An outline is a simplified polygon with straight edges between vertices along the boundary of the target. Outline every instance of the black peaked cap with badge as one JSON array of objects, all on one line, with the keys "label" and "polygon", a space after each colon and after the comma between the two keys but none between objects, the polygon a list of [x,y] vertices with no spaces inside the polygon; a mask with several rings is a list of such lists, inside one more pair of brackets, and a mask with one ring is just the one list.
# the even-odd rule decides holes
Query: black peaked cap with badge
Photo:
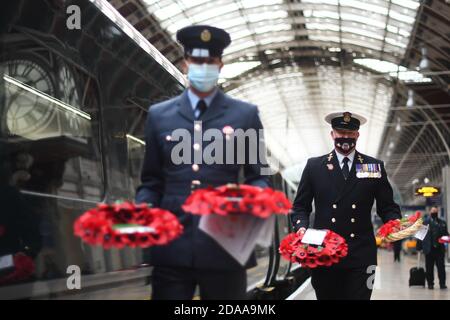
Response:
[{"label": "black peaked cap with badge", "polygon": [[334,112],[336,113],[331,113],[326,116],[325,119],[327,123],[331,124],[333,129],[344,130],[348,130],[355,131],[359,130],[360,126],[366,123],[368,121],[364,117],[350,112]]},{"label": "black peaked cap with badge", "polygon": [[225,30],[207,25],[195,25],[193,26],[189,26],[179,30],[176,35],[177,40],[181,43],[187,56],[200,57],[221,57],[225,48],[230,45],[231,41],[230,35]]}]

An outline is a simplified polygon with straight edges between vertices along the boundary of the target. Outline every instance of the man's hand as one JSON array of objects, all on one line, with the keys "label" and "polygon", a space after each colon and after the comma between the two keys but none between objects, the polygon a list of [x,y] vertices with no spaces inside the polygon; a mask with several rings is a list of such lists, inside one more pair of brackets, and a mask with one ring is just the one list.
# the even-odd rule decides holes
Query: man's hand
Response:
[{"label": "man's hand", "polygon": [[304,232],[306,232],[306,228],[303,227],[299,228],[299,230],[295,233],[299,235],[306,233]]}]

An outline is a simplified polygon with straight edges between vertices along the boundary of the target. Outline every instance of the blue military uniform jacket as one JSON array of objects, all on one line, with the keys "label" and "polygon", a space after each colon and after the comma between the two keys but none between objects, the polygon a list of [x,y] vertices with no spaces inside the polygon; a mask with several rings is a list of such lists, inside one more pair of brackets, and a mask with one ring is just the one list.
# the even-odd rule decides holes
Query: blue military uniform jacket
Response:
[{"label": "blue military uniform jacket", "polygon": [[[309,159],[303,172],[294,202],[291,217],[295,229],[297,230],[301,227],[309,228],[309,218],[312,211],[312,203],[314,199],[315,213],[313,228],[318,229],[330,229],[345,238],[349,246],[348,255],[333,267],[338,268],[359,268],[377,264],[377,250],[371,218],[372,207],[376,199],[377,213],[385,223],[390,220],[401,218],[400,207],[393,201],[393,191],[387,177],[383,162],[379,160],[360,153],[356,151],[349,177],[345,180],[336,155],[336,150],[324,156]],[[356,168],[366,164],[376,164],[375,168],[380,168],[381,177],[357,177]]]},{"label": "blue military uniform jacket", "polygon": [[[177,215],[184,228],[182,236],[168,245],[151,248],[151,264],[157,266],[169,266],[226,270],[242,268],[242,266],[217,243],[202,231],[198,229],[199,217],[185,212],[180,208],[191,192],[194,183],[201,188],[239,182],[264,187],[269,185],[268,177],[260,175],[263,165],[259,159],[255,162],[247,161],[243,164],[221,164],[199,164],[195,166],[191,163],[176,164],[172,161],[171,154],[173,149],[178,142],[171,138],[175,129],[186,129],[193,138],[195,131],[205,131],[212,128],[219,129],[221,133],[224,127],[228,126],[234,129],[262,129],[257,107],[239,100],[234,99],[219,90],[205,112],[201,117],[201,128],[197,122],[186,90],[181,95],[150,107],[145,129],[146,143],[146,148],[141,178],[142,182],[137,191],[136,202],[152,203],[156,207],[161,207]],[[195,152],[202,152],[211,142],[204,141],[198,146],[194,146],[197,142],[192,139],[192,158]],[[253,254],[246,265],[247,268],[255,266],[257,262]],[[246,161],[249,157],[249,149],[246,145]],[[223,141],[226,141],[224,132],[223,134]],[[240,181],[240,177],[244,177],[244,181]]]}]

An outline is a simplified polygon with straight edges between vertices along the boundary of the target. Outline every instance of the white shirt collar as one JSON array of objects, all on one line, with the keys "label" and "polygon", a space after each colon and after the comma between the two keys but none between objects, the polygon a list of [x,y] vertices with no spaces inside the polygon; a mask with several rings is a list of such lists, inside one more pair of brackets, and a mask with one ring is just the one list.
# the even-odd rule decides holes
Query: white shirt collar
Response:
[{"label": "white shirt collar", "polygon": [[349,160],[349,168],[351,168],[353,161],[355,156],[356,150],[353,150],[349,155],[345,156],[341,154],[336,150],[335,151],[336,155],[340,166],[343,167],[343,160],[346,156]]},{"label": "white shirt collar", "polygon": [[[195,111],[195,109],[198,103],[201,99],[190,89],[188,89],[188,97],[190,101],[192,109]],[[211,105],[212,101],[216,95],[218,90],[216,87],[213,92],[211,94],[204,98],[203,99],[208,107]]]}]

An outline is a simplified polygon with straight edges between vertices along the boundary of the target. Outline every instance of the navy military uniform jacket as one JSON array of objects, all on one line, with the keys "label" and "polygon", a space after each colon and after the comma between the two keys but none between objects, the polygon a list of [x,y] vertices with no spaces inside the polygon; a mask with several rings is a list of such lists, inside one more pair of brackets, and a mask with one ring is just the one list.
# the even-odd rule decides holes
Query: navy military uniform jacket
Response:
[{"label": "navy military uniform jacket", "polygon": [[[219,129],[221,133],[224,127],[229,126],[235,129],[262,129],[257,107],[239,100],[234,99],[219,90],[209,106],[200,119],[196,120],[186,90],[181,95],[150,107],[145,129],[146,143],[146,148],[141,178],[142,182],[137,191],[136,202],[152,203],[154,207],[159,207],[168,210],[177,215],[184,228],[182,236],[168,245],[151,248],[151,264],[157,266],[168,266],[226,270],[243,268],[242,266],[217,243],[205,233],[198,229],[200,217],[182,211],[181,206],[191,193],[193,182],[198,183],[200,188],[239,182],[264,187],[268,187],[269,183],[267,176],[261,176],[262,161],[228,164],[216,164],[199,164],[195,168],[192,163],[175,164],[171,159],[172,150],[179,141],[174,141],[171,137],[173,131],[180,128],[185,129],[194,137],[194,131],[199,131],[200,127],[193,122],[201,119],[203,132],[212,128]],[[195,152],[202,152],[211,142],[203,141],[200,150],[195,150],[192,137],[192,157]],[[256,265],[256,259],[253,253],[245,267],[249,268]],[[247,145],[245,149],[247,159],[249,150]],[[221,134],[225,145],[225,134]],[[244,181],[240,181],[240,177],[244,177]]]},{"label": "navy military uniform jacket", "polygon": [[[303,172],[294,202],[291,217],[295,229],[302,227],[309,228],[309,218],[312,211],[312,200],[315,204],[315,214],[313,228],[318,229],[330,229],[345,238],[348,244],[348,255],[332,268],[359,268],[377,264],[377,250],[371,218],[371,210],[375,199],[376,201],[377,213],[384,223],[390,220],[401,218],[400,207],[393,201],[393,191],[387,177],[383,162],[379,160],[360,153],[356,151],[348,179],[345,180],[335,152],[326,155],[309,159]],[[358,178],[356,174],[356,164],[381,164],[381,178]]]}]

